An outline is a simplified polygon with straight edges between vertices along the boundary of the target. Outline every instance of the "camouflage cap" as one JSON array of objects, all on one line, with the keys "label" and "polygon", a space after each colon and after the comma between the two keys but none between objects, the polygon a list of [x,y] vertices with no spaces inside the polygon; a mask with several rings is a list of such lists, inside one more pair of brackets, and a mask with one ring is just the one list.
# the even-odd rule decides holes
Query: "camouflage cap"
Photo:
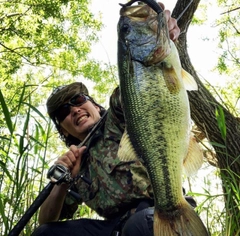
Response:
[{"label": "camouflage cap", "polygon": [[53,90],[53,91],[47,100],[46,107],[47,105],[47,111],[51,119],[55,120],[55,111],[62,105],[72,97],[77,94],[80,93],[84,93],[82,94],[88,95],[88,90],[86,86],[83,83],[79,82],[75,82],[68,85],[60,86]]}]

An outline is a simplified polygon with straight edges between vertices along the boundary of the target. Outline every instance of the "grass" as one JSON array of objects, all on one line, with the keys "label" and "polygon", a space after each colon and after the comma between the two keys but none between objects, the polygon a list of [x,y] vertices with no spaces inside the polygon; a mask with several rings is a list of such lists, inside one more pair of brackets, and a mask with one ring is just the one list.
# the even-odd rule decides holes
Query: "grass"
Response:
[{"label": "grass", "polygon": [[[25,89],[20,92],[20,98],[15,108],[15,113],[13,117],[11,111],[12,105],[6,102],[1,91],[0,92],[1,111],[0,118],[0,183],[0,236],[8,235],[9,232],[24,214],[48,182],[45,174],[58,154],[62,153],[63,145],[56,134],[54,128],[45,113],[31,104],[31,96],[26,102]],[[227,185],[223,186],[226,190],[226,194],[213,194],[211,190],[213,186],[212,180],[205,176],[204,183],[203,193],[190,193],[198,200],[198,206],[197,210],[199,214],[204,216],[207,227],[213,236],[223,235],[226,236],[231,236],[239,233],[239,227],[236,223],[236,219],[240,219],[239,210],[240,194],[239,176],[226,169],[227,176],[221,176],[221,178],[229,178],[229,181],[224,181]],[[30,235],[38,225],[36,212],[24,228],[21,235]],[[93,211],[84,205],[79,207],[74,218],[85,217],[96,217]],[[221,131],[225,136],[225,129],[222,120],[222,114],[220,109],[217,114],[219,118],[218,121],[221,126]],[[225,202],[224,207],[219,208],[217,202]],[[232,209],[233,206],[238,206],[238,209]],[[236,213],[228,215],[229,211]],[[219,174],[217,171],[214,176]]]}]

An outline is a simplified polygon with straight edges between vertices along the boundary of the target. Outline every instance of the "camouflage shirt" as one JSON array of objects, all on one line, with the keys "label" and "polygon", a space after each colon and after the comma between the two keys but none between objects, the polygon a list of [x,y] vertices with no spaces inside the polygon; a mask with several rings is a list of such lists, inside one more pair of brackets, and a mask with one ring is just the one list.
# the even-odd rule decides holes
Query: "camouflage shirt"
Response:
[{"label": "camouflage shirt", "polygon": [[113,93],[110,99],[110,105],[106,119],[101,128],[97,130],[97,131],[88,143],[82,159],[80,174],[92,182],[91,183],[87,183],[81,179],[75,184],[75,191],[77,191],[81,199],[77,204],[71,197],[67,196],[62,212],[61,218],[67,218],[71,217],[78,204],[84,203],[100,215],[106,218],[111,218],[121,214],[130,209],[142,199],[153,199],[153,194],[149,179],[145,168],[139,160],[124,162],[119,159],[117,155],[119,144],[124,130],[125,124],[119,96],[119,88],[116,88]]}]

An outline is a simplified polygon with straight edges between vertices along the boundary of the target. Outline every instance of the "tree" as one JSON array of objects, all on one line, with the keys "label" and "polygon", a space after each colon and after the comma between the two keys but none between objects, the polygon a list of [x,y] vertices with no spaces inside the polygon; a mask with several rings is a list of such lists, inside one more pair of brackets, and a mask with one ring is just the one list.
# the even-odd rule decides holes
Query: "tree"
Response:
[{"label": "tree", "polygon": [[[53,159],[52,155],[60,152],[60,145],[51,140],[52,135],[56,141],[54,130],[42,109],[42,105],[46,100],[47,94],[55,86],[76,80],[80,77],[96,82],[99,90],[107,94],[116,84],[115,68],[108,65],[103,65],[88,56],[91,50],[91,44],[97,40],[96,31],[101,30],[101,21],[94,18],[89,9],[88,1],[82,0],[55,0],[51,1],[43,0],[21,0],[16,2],[10,1],[2,2],[0,8],[0,84],[1,88],[0,141],[0,166],[2,170],[0,174],[0,209],[1,221],[0,234],[5,235],[33,201],[39,190],[43,188],[45,178],[43,170],[48,170],[49,160]],[[187,36],[189,25],[195,21],[194,15],[199,7],[200,0],[193,0],[191,5],[178,22],[182,32],[177,44],[183,68],[190,72],[195,78],[199,87],[198,91],[189,93],[191,109],[191,115],[202,136],[207,137],[214,148],[217,167],[220,171],[225,199],[226,210],[229,221],[226,225],[228,235],[237,235],[240,215],[239,210],[240,136],[238,110],[223,101],[219,102],[213,95],[206,85],[201,81],[194,69],[187,51]],[[217,68],[222,73],[230,75],[229,65],[236,70],[234,74],[231,70],[231,75],[239,84],[239,61],[237,44],[239,37],[239,30],[236,22],[239,22],[239,0],[231,8],[227,9],[218,23],[221,27],[219,45],[222,51]],[[172,15],[177,18],[189,2],[189,0],[178,0]],[[26,228],[31,232],[36,225],[36,217]],[[230,6],[227,0],[222,0],[218,3],[225,6]],[[237,16],[233,18],[231,14],[233,8]],[[239,93],[239,86],[235,86],[234,91]]]},{"label": "tree", "polygon": [[[219,103],[202,83],[194,69],[187,51],[187,32],[189,25],[192,21],[194,14],[198,7],[200,0],[194,0],[183,16],[179,20],[178,25],[183,33],[180,36],[179,40],[176,45],[179,51],[181,61],[183,68],[193,75],[197,82],[199,87],[198,91],[194,91],[188,92],[190,103],[192,118],[200,131],[207,137],[214,147],[215,152],[216,152],[217,166],[219,168],[222,181],[223,190],[225,194],[226,203],[225,203],[227,215],[232,221],[231,225],[232,227],[229,231],[231,235],[236,235],[239,229],[238,228],[240,214],[239,201],[239,194],[235,189],[239,189],[240,181],[240,132],[240,127],[239,118],[235,117],[223,104]],[[177,2],[172,15],[177,18],[185,8],[189,2],[188,0],[182,0]],[[235,28],[235,36],[239,38],[239,29]],[[239,58],[235,57],[236,61],[239,66]],[[219,33],[224,33],[224,30]]]}]

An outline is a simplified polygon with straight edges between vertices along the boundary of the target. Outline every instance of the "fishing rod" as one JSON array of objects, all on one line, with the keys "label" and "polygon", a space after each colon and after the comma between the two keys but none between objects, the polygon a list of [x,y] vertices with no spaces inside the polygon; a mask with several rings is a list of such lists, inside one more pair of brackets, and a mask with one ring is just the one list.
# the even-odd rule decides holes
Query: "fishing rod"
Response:
[{"label": "fishing rod", "polygon": [[[80,198],[79,194],[71,190],[72,185],[77,181],[75,180],[81,179],[85,182],[90,185],[91,184],[91,180],[87,179],[84,175],[79,175],[74,178],[71,177],[71,173],[68,168],[63,165],[59,164],[54,164],[49,170],[47,174],[47,178],[51,180],[50,181],[39,194],[38,196],[31,205],[22,217],[14,227],[9,233],[8,236],[18,236],[33,215],[38,209],[46,199],[49,195],[54,186],[55,185],[59,185],[63,183],[69,184],[69,187],[67,191],[77,200],[81,199]],[[107,110],[105,112],[100,119],[91,130],[86,137],[78,146],[78,148],[79,148],[85,145],[90,139],[96,131],[100,128],[104,121],[107,114]]]},{"label": "fishing rod", "polygon": [[22,217],[10,232],[7,236],[16,236],[20,234],[20,233],[33,215],[38,209],[49,195],[55,184],[68,183],[70,183],[71,177],[71,175],[69,171],[65,166],[61,165],[53,165],[49,170],[47,175],[51,180],[44,189],[40,192],[38,196]]}]

